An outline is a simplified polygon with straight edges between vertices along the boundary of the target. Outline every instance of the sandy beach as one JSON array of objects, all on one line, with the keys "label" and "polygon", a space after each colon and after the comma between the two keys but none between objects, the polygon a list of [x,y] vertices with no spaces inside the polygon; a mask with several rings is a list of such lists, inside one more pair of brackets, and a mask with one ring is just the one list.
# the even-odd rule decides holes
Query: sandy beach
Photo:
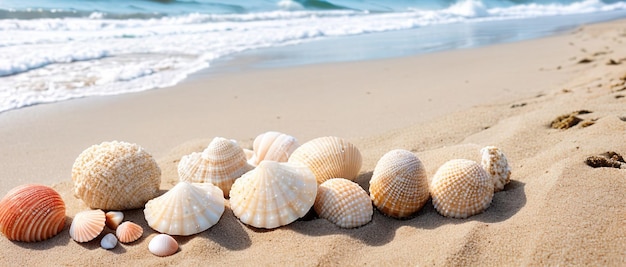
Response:
[{"label": "sandy beach", "polygon": [[[626,156],[626,19],[582,27],[567,34],[534,40],[384,60],[310,65],[286,68],[204,73],[173,87],[117,96],[94,97],[41,105],[0,113],[0,195],[21,184],[39,183],[51,186],[61,194],[67,207],[67,223],[63,232],[48,240],[36,243],[13,242],[0,237],[0,266],[150,265],[364,266],[398,265],[527,266],[549,265],[626,266],[626,169],[592,168],[584,164],[587,157],[613,151]],[[187,237],[175,237],[181,247],[179,252],[163,259],[149,253],[147,244],[157,233],[147,225],[141,209],[125,211],[126,218],[144,227],[143,237],[134,243],[119,245],[110,251],[99,248],[99,239],[82,245],[70,239],[68,229],[74,214],[89,208],[72,194],[71,168],[77,156],[87,147],[105,141],[120,140],[139,144],[154,156],[162,170],[161,189],[167,190],[179,181],[175,166],[183,155],[202,150],[216,135],[236,140],[245,148],[250,148],[256,135],[271,130],[293,135],[302,143],[320,136],[341,136],[358,146],[364,159],[357,182],[367,191],[376,161],[389,150],[400,148],[414,152],[424,164],[430,178],[445,161],[462,158],[480,161],[480,147],[495,144],[507,154],[512,170],[511,183],[495,195],[486,212],[462,220],[440,216],[430,203],[408,219],[398,221],[375,210],[371,223],[356,229],[342,229],[323,219],[301,220],[273,230],[259,230],[241,223],[228,207],[217,224],[205,232]],[[549,124],[557,117],[581,110],[592,111],[578,116],[582,122],[567,129],[552,129]]]}]

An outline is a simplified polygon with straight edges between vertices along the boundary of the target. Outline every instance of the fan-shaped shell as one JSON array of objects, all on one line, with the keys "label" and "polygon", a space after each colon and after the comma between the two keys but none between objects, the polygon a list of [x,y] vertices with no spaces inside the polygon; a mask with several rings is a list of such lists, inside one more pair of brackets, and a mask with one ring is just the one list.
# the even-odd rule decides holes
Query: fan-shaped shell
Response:
[{"label": "fan-shaped shell", "polygon": [[233,184],[230,195],[230,204],[234,214],[244,223],[259,228],[274,228],[288,224],[305,215],[314,204],[317,191],[317,183],[313,174],[305,165],[293,163],[283,163],[264,160],[253,170],[245,174]]},{"label": "fan-shaped shell", "polygon": [[231,187],[235,180],[248,171],[255,168],[247,163],[246,156],[242,148],[234,141],[219,137],[215,137],[208,146],[202,153],[195,152],[182,158],[178,165],[178,173],[181,181],[197,183],[211,183],[220,188],[223,192],[225,197],[227,197]]},{"label": "fan-shaped shell", "polygon": [[137,240],[142,236],[143,232],[143,228],[139,225],[133,222],[127,221],[119,225],[117,229],[116,230],[116,235],[119,240],[119,242],[124,243],[129,243],[133,242]]},{"label": "fan-shaped shell", "polygon": [[388,152],[380,158],[373,172],[369,189],[371,198],[375,206],[383,213],[389,216],[397,218],[404,218],[416,212],[422,208],[428,200],[429,196],[429,192],[428,181],[425,169],[422,163],[414,154],[409,151],[400,149],[396,149]]},{"label": "fan-shaped shell", "polygon": [[146,205],[144,211],[145,218],[149,226],[158,232],[165,233],[172,235],[181,235],[185,236],[199,233],[206,230],[217,223],[223,214],[225,207],[225,201],[222,190],[209,183],[196,183],[180,182],[166,193],[161,196],[149,201]]},{"label": "fan-shaped shell", "polygon": [[365,190],[360,186],[354,182],[343,178],[334,178],[326,181],[319,185],[314,207],[316,212],[320,218],[324,218],[337,225],[344,228],[352,228],[364,225],[371,221],[373,213],[373,209],[371,201]]},{"label": "fan-shaped shell", "polygon": [[288,162],[296,162],[301,163],[309,167],[316,177],[318,185],[329,179],[341,177],[351,180],[355,180],[360,170],[362,162],[362,157],[357,147],[342,138],[336,137],[320,137],[307,142],[295,150],[290,157]]},{"label": "fan-shaped shell", "polygon": [[157,195],[161,180],[161,172],[152,156],[138,145],[124,142],[112,141],[89,147],[80,154],[75,161],[72,170],[72,178],[74,182],[74,195],[85,202],[90,208],[108,210],[123,210],[139,208]]},{"label": "fan-shaped shell", "polygon": [[169,256],[177,252],[179,247],[177,241],[172,237],[166,234],[159,234],[154,237],[149,243],[148,247],[149,251],[155,255],[160,257]]},{"label": "fan-shaped shell", "polygon": [[94,239],[101,234],[104,229],[105,223],[105,214],[102,210],[96,209],[98,210],[89,210],[80,212],[76,214],[71,224],[69,231],[70,237],[77,242],[86,242],[90,241]]},{"label": "fan-shaped shell", "polygon": [[498,148],[494,146],[487,146],[481,149],[482,157],[481,164],[487,173],[492,179],[494,183],[494,192],[497,192],[503,190],[505,185],[509,183],[510,179],[511,171],[506,157],[502,151]]},{"label": "fan-shaped shell", "polygon": [[459,159],[455,159],[444,163],[437,171],[433,178],[430,188],[434,207],[441,214],[448,217],[461,218],[465,218],[483,212],[490,205],[494,192],[492,180],[483,168],[477,163],[471,160]]},{"label": "fan-shaped shell", "polygon": [[30,184],[14,187],[0,201],[0,232],[10,240],[29,242],[33,242],[45,240],[54,236],[60,232],[64,227],[66,218],[65,215],[66,210],[65,205],[60,195],[53,189],[44,185]]},{"label": "fan-shaped shell", "polygon": [[105,214],[106,219],[105,224],[106,222],[106,226],[113,230],[116,230],[118,226],[122,223],[124,216],[123,212],[117,211],[110,211]]},{"label": "fan-shaped shell", "polygon": [[260,161],[267,160],[281,162],[287,162],[289,156],[300,146],[296,138],[292,136],[278,132],[270,131],[259,135],[255,139],[253,145],[253,151],[254,153],[249,160],[249,163],[255,166],[259,164]]}]

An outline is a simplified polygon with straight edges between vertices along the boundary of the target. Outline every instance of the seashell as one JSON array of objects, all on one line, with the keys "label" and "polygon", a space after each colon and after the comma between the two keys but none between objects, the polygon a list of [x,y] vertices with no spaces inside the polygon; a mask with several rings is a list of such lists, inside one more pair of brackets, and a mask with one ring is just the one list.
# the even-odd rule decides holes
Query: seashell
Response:
[{"label": "seashell", "polygon": [[102,233],[105,225],[105,213],[101,210],[89,210],[80,212],[76,214],[71,224],[69,231],[71,238],[77,242],[86,242],[90,241],[94,239]]},{"label": "seashell", "polygon": [[368,195],[364,189],[356,183],[343,178],[333,178],[326,181],[319,185],[315,202],[314,209],[319,216],[343,228],[352,228],[364,225],[371,221],[373,213],[373,209],[371,201]]},{"label": "seashell", "polygon": [[117,229],[117,228],[123,220],[124,216],[123,212],[119,211],[110,211],[105,214],[106,220],[105,219],[106,226],[113,230]]},{"label": "seashell", "polygon": [[28,242],[33,242],[45,240],[54,236],[64,229],[66,219],[65,214],[66,211],[65,204],[60,195],[53,189],[47,186],[35,184],[28,184],[18,186],[9,191],[0,201],[0,232],[10,240]]},{"label": "seashell", "polygon": [[401,149],[397,149],[388,152],[380,158],[374,169],[370,183],[369,189],[371,198],[374,204],[382,213],[392,217],[399,218],[407,217],[421,209],[425,204],[430,196],[429,192],[428,181],[425,169],[422,163],[414,154],[409,151]]},{"label": "seashell", "polygon": [[176,240],[172,237],[166,234],[157,234],[149,243],[148,248],[150,252],[157,256],[163,257],[172,255],[178,251],[178,244]]},{"label": "seashell", "polygon": [[252,165],[256,166],[263,160],[268,160],[280,162],[287,162],[289,156],[300,146],[296,138],[292,136],[278,132],[270,131],[259,135],[255,139],[253,145],[253,151],[254,153],[250,158],[248,162]]},{"label": "seashell", "polygon": [[430,185],[430,189],[434,207],[441,214],[448,217],[459,218],[465,218],[482,212],[489,207],[494,193],[492,180],[483,168],[477,163],[471,160],[459,159],[455,159],[444,163],[436,172]]},{"label": "seashell", "polygon": [[166,193],[161,196],[151,200],[147,203],[144,212],[145,218],[151,228],[162,233],[166,233],[172,235],[181,235],[185,236],[199,233],[206,230],[217,223],[223,214],[225,207],[225,201],[222,190],[215,186],[209,183],[196,183],[180,182]]},{"label": "seashell", "polygon": [[259,228],[274,228],[288,224],[305,215],[310,210],[314,203],[317,191],[317,185],[314,174],[305,166],[301,164],[270,161],[264,160],[253,170],[245,174],[233,184],[230,194],[230,204],[234,214],[244,223]]},{"label": "seashell", "polygon": [[320,137],[307,142],[294,151],[287,162],[296,162],[301,163],[309,167],[314,174],[319,185],[328,179],[341,177],[351,180],[355,180],[360,170],[362,162],[362,157],[357,147],[342,138],[336,137]]},{"label": "seashell", "polygon": [[211,183],[220,188],[223,192],[225,197],[227,197],[233,182],[243,174],[254,168],[247,163],[245,154],[242,148],[234,141],[219,137],[215,137],[208,146],[202,153],[195,152],[182,158],[178,165],[178,173],[181,181],[197,183]]},{"label": "seashell", "polygon": [[72,168],[72,178],[74,182],[74,195],[85,202],[90,208],[108,210],[123,210],[141,208],[149,200],[155,197],[158,193],[161,180],[161,172],[152,156],[138,145],[124,142],[113,141],[91,146],[82,152],[75,161]]},{"label": "seashell", "polygon": [[121,243],[129,243],[133,242],[137,240],[142,236],[143,232],[143,228],[139,225],[135,223],[130,221],[126,221],[119,225],[117,229],[116,230],[116,235],[117,237]]},{"label": "seashell", "polygon": [[102,238],[100,243],[102,248],[107,249],[107,250],[112,249],[117,245],[118,241],[118,240],[114,234],[110,233],[108,233]]},{"label": "seashell", "polygon": [[494,146],[486,146],[480,150],[482,157],[481,164],[487,173],[492,179],[494,183],[494,192],[497,192],[503,190],[505,185],[509,183],[510,179],[511,171],[506,157],[502,151],[498,148]]}]

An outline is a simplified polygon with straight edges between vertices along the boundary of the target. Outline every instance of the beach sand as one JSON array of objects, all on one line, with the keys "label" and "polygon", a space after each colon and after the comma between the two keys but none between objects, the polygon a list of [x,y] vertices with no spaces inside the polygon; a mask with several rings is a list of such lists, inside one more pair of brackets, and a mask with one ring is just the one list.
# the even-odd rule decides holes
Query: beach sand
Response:
[{"label": "beach sand", "polygon": [[[204,73],[173,87],[120,96],[96,97],[29,107],[0,114],[0,196],[19,184],[40,183],[52,186],[62,195],[67,207],[67,224],[63,232],[48,240],[36,243],[13,242],[0,237],[0,266],[44,265],[49,266],[84,265],[280,265],[294,266],[361,265],[563,265],[626,266],[626,169],[592,168],[585,164],[586,157],[610,151],[626,154],[626,20],[585,26],[565,35],[487,47],[373,61],[324,64],[286,68]],[[298,137],[300,144],[319,136],[340,136],[357,145],[363,156],[363,165],[357,181],[366,191],[376,162],[386,152],[399,147],[414,152],[424,164],[430,177],[446,160],[463,158],[480,161],[479,148],[493,144],[505,151],[512,169],[511,183],[495,195],[490,207],[483,213],[464,219],[445,218],[436,212],[431,202],[409,219],[397,220],[375,211],[371,223],[356,229],[342,229],[323,219],[301,220],[273,230],[258,230],[240,223],[228,207],[217,225],[197,235],[177,238],[181,251],[163,259],[147,251],[148,242],[157,233],[146,224],[142,210],[125,211],[126,219],[144,226],[143,238],[109,251],[99,248],[99,239],[82,245],[71,240],[67,230],[75,213],[89,208],[72,195],[71,166],[81,151],[94,144],[114,140],[138,143],[154,156],[162,171],[161,189],[170,189],[177,181],[176,164],[183,155],[202,150],[216,135],[233,139],[249,149],[255,136],[271,129]],[[586,109],[592,113],[577,115],[584,121],[568,129],[551,129],[550,122],[559,116]]]}]

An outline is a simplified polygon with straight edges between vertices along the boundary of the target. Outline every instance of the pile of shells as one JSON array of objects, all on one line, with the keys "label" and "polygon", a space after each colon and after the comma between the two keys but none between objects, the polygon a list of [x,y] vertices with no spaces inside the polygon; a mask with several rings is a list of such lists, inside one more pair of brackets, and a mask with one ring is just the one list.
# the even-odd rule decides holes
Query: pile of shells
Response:
[{"label": "pile of shells", "polygon": [[70,226],[69,233],[71,238],[75,241],[81,243],[89,242],[95,239],[103,233],[106,226],[115,231],[115,234],[109,233],[104,236],[101,240],[101,247],[105,249],[112,249],[117,245],[118,241],[121,243],[131,243],[140,239],[143,235],[143,228],[139,225],[133,222],[129,221],[122,222],[124,217],[123,213],[118,211],[110,211],[106,213],[100,209],[83,211],[76,214]]}]

